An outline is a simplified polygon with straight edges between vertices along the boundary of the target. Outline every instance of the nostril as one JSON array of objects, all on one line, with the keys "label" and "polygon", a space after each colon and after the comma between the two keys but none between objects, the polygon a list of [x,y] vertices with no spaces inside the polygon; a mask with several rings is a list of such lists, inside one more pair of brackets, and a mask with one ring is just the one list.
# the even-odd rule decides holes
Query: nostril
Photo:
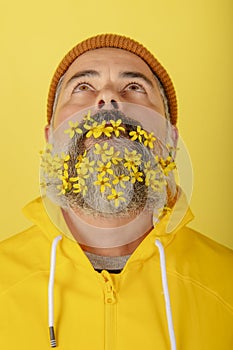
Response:
[{"label": "nostril", "polygon": [[118,103],[114,100],[111,100],[111,104],[113,105],[114,109],[119,109]]},{"label": "nostril", "polygon": [[98,106],[100,110],[105,104],[105,102],[101,99],[98,103]]}]

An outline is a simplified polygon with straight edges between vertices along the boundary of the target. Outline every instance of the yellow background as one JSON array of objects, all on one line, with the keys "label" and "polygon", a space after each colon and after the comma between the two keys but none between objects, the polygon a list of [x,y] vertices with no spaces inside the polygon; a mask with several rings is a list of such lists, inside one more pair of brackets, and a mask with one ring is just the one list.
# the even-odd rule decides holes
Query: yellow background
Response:
[{"label": "yellow background", "polygon": [[21,214],[21,208],[29,201],[39,194],[38,176],[39,158],[39,150],[43,148],[43,130],[46,120],[46,99],[50,79],[57,65],[66,52],[78,42],[92,35],[105,32],[113,32],[130,36],[142,43],[155,54],[171,75],[177,91],[179,106],[179,127],[181,136],[185,141],[191,155],[194,172],[194,189],[191,204],[192,209],[196,217],[191,226],[218,241],[233,248],[233,227],[231,214],[232,204],[232,112],[232,64],[233,60],[232,43],[232,0],[198,0],[194,1],[168,0],[152,1],[110,0],[75,1],[44,0],[36,1],[23,0],[19,1],[1,1],[0,29],[1,41],[0,71],[1,77],[0,89],[1,103],[1,180],[1,227],[0,238],[2,239],[31,225]]}]

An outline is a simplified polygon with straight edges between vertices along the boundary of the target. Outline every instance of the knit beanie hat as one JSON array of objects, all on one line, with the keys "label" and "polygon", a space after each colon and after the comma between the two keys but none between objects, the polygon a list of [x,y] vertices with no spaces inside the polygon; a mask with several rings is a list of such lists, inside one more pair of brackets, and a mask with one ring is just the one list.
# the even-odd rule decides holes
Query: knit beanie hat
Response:
[{"label": "knit beanie hat", "polygon": [[174,87],[171,79],[165,69],[151,53],[143,46],[136,41],[124,36],[113,34],[101,34],[83,41],[70,50],[60,63],[55,72],[50,85],[47,104],[47,120],[49,125],[52,117],[53,107],[57,85],[60,79],[68,69],[70,65],[74,62],[77,57],[88,51],[100,48],[119,48],[130,52],[140,57],[150,68],[160,82],[164,90],[168,103],[168,107],[170,116],[170,120],[173,125],[175,125],[177,121],[177,102]]}]

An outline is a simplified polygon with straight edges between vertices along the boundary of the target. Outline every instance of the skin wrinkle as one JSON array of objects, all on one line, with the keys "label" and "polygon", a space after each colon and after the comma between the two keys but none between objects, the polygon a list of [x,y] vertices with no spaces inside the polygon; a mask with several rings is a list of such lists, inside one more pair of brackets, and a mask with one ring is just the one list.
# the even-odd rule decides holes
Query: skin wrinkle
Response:
[{"label": "skin wrinkle", "polygon": [[80,78],[85,77],[100,77],[100,73],[98,71],[92,70],[85,70],[83,71],[77,72],[76,74],[69,79],[65,86],[65,89],[74,81]]},{"label": "skin wrinkle", "polygon": [[[163,100],[165,112],[165,115],[168,120],[170,120],[170,116],[169,112],[168,101],[166,97],[165,92],[162,85],[156,76],[154,74],[154,78],[156,82],[160,92],[161,96]],[[53,125],[54,115],[56,110],[57,104],[61,90],[63,81],[64,79],[64,74],[60,79],[57,85],[53,106],[53,111],[51,120],[51,124]],[[131,76],[132,78],[135,77],[136,72],[122,72],[121,74],[129,77]],[[83,75],[80,73],[74,76],[73,78],[84,76],[89,73],[87,73],[92,71],[86,71],[86,74],[83,71]],[[150,80],[148,80],[148,84],[152,84]],[[71,82],[72,79],[71,78],[69,82]]]},{"label": "skin wrinkle", "polygon": [[[53,117],[54,126],[57,127],[61,122],[74,113],[91,106],[98,105],[99,100],[104,100],[106,104],[112,99],[119,102],[128,102],[146,106],[165,116],[167,108],[163,101],[163,94],[161,94],[159,85],[153,73],[144,61],[137,56],[124,50],[108,48],[103,48],[93,51],[87,52],[78,57],[71,65],[64,75],[61,85],[59,95],[56,99],[56,106]],[[101,77],[92,78],[88,77],[87,82],[94,87],[93,91],[75,93],[71,90],[75,88],[71,82],[66,89],[67,83],[77,72],[90,71],[98,71]],[[122,90],[130,82],[138,83],[144,85],[145,93],[129,90]],[[132,75],[136,72],[138,77],[133,78]],[[122,73],[125,73],[125,77],[122,79]],[[126,74],[131,71],[133,74]],[[147,78],[151,83],[146,82]],[[141,77],[146,76],[146,80]]]},{"label": "skin wrinkle", "polygon": [[[86,70],[78,72],[73,76],[72,76],[66,84],[65,86],[65,90],[72,82],[81,78],[90,77],[96,77],[101,78],[101,74],[97,71],[93,70]],[[152,88],[154,87],[152,81],[149,79],[143,74],[139,72],[133,72],[122,71],[124,72],[119,72],[119,77],[123,79],[126,78],[137,78],[141,79]]]},{"label": "skin wrinkle", "polygon": [[[78,57],[70,66],[58,83],[53,110],[52,124],[55,129],[65,120],[76,113],[91,106],[98,106],[100,101],[104,101],[105,104],[113,100],[117,102],[126,102],[141,105],[152,109],[167,118],[168,106],[164,92],[161,85],[147,64],[140,58],[132,53],[123,50],[110,48],[104,48],[87,52]],[[77,88],[77,82],[89,84],[90,88],[85,86],[83,90]],[[117,249],[117,255],[124,255],[126,247],[123,246]],[[127,252],[130,253],[135,250],[136,246],[129,247],[127,244]],[[114,248],[106,250],[106,254],[114,254]],[[136,242],[138,246],[143,239],[144,235]],[[130,84],[135,84],[133,88],[126,88]],[[90,251],[92,247],[85,247],[85,250]],[[98,254],[98,248],[91,252]],[[105,250],[103,248],[100,255],[104,255]],[[143,86],[144,91],[140,86]]]},{"label": "skin wrinkle", "polygon": [[127,72],[120,72],[119,76],[123,78],[138,78],[142,79],[146,83],[152,88],[154,87],[152,81],[143,74],[138,72],[129,72],[125,71]]}]

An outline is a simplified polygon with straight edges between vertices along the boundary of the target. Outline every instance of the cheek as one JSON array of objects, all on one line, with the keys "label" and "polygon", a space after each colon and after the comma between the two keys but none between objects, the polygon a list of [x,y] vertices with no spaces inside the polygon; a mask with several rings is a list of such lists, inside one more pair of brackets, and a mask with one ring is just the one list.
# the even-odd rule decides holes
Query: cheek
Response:
[{"label": "cheek", "polygon": [[82,98],[78,97],[74,94],[71,99],[67,102],[63,104],[59,104],[56,109],[54,116],[54,126],[55,128],[59,126],[62,122],[69,118],[76,113],[82,110],[95,105],[95,97],[91,94],[83,94]]},{"label": "cheek", "polygon": [[54,128],[57,128],[61,123],[67,119],[72,115],[78,111],[77,107],[73,105],[69,105],[65,106],[61,107],[63,108],[56,109],[56,111],[54,115]]},{"label": "cheek", "polygon": [[164,103],[160,94],[156,94],[152,93],[154,94],[149,94],[148,99],[150,102],[151,108],[153,109],[160,114],[164,116],[165,116],[165,110]]},{"label": "cheek", "polygon": [[165,112],[163,103],[160,98],[154,95],[141,94],[137,93],[133,93],[125,95],[123,101],[140,105],[150,108],[154,110],[160,114],[164,115]]},{"label": "cheek", "polygon": [[146,94],[138,93],[128,93],[123,95],[123,99],[125,102],[129,102],[138,104],[143,105],[148,105],[150,104],[150,100]]}]

